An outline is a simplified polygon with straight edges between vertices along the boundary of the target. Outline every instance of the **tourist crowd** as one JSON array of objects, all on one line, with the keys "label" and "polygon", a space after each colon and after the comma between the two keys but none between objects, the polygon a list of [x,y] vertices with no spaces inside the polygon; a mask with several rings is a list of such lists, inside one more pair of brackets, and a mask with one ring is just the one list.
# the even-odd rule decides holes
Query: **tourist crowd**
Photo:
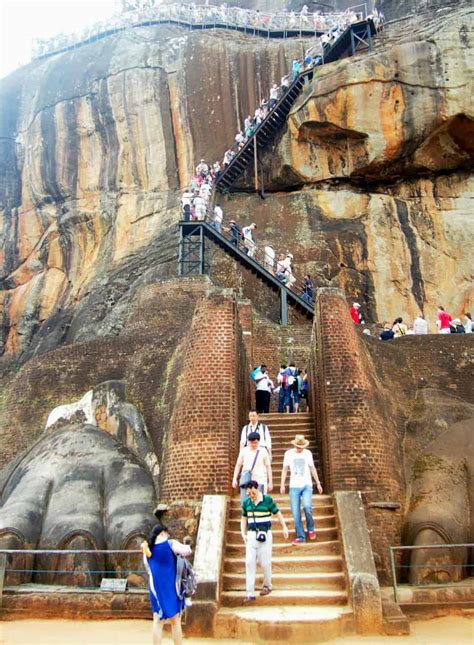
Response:
[{"label": "tourist crowd", "polygon": [[309,411],[309,400],[308,396],[309,388],[309,378],[306,370],[296,368],[294,362],[287,365],[282,363],[276,378],[276,383],[270,378],[267,366],[263,364],[255,368],[251,375],[256,387],[256,409],[257,413],[268,413],[270,409],[271,398],[273,394],[278,397],[278,413],[297,413],[300,411]]},{"label": "tourist crowd", "polygon": [[[364,15],[349,9],[343,12],[322,13],[318,11],[310,12],[305,4],[300,12],[284,12],[268,13],[236,7],[230,7],[225,4],[219,6],[175,3],[171,4],[163,4],[155,0],[122,0],[122,11],[114,14],[106,21],[97,22],[79,31],[69,34],[61,33],[49,38],[38,38],[33,44],[33,59],[78,45],[83,42],[117,31],[147,23],[174,21],[189,25],[197,24],[265,31],[279,31],[285,33],[298,31],[319,33],[327,32],[336,27],[344,29],[351,24],[364,19]],[[366,17],[372,19],[377,29],[382,27],[384,20],[383,14],[375,9],[373,13]]]},{"label": "tourist crowd", "polygon": [[257,261],[269,272],[294,291],[298,293],[304,301],[311,305],[313,304],[313,283],[309,274],[305,274],[302,280],[296,277],[293,270],[293,254],[288,251],[278,254],[269,242],[259,248],[255,236],[257,226],[253,221],[243,227],[233,219],[229,219],[228,223],[224,223],[224,213],[220,204],[212,205],[212,197],[215,182],[227,164],[217,161],[213,164],[209,164],[202,158],[196,167],[188,189],[181,196],[180,200],[183,221],[207,221],[220,233],[229,239],[230,243],[238,248],[242,248],[247,255]]},{"label": "tourist crowd", "polygon": [[[379,338],[384,341],[402,337],[408,335],[425,335],[430,333],[429,323],[420,312],[413,322],[407,325],[404,321],[402,317],[397,317],[392,323],[385,321],[383,324],[383,330],[379,333]],[[441,334],[460,333],[473,333],[473,328],[472,317],[470,312],[465,312],[462,322],[460,318],[453,318],[442,306],[438,306],[437,319],[433,322],[436,332]],[[365,325],[360,303],[354,302],[349,312],[354,324],[359,325]],[[371,336],[370,330],[366,328],[363,332]]]}]

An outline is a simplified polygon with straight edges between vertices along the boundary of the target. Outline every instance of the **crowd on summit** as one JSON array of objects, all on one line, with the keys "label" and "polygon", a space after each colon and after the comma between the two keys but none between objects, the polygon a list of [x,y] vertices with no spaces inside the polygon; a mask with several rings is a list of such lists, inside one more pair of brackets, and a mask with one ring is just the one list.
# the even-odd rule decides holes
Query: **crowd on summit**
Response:
[{"label": "crowd on summit", "polygon": [[[408,324],[404,321],[402,317],[396,317],[392,323],[385,321],[383,324],[383,328],[379,335],[380,340],[385,341],[394,339],[409,335],[426,335],[430,333],[430,324],[420,312],[413,322]],[[473,328],[472,317],[470,312],[465,312],[462,320],[459,318],[454,318],[445,310],[443,306],[439,306],[436,319],[432,324],[432,328],[435,332],[440,334],[463,333],[473,333]],[[364,317],[359,302],[354,302],[349,310],[350,315],[355,325],[365,325]],[[362,332],[368,335],[373,335],[369,328],[365,328]]]},{"label": "crowd on summit", "polygon": [[[34,43],[32,57],[36,58],[79,45],[102,35],[148,23],[170,21],[187,25],[198,24],[202,25],[206,24],[218,27],[242,28],[246,30],[277,31],[293,34],[299,30],[303,32],[312,31],[316,33],[327,32],[337,26],[344,29],[349,25],[363,19],[363,14],[357,13],[350,9],[343,12],[323,13],[319,11],[311,12],[306,5],[298,12],[281,12],[269,13],[229,6],[224,3],[219,6],[207,4],[183,3],[163,4],[155,0],[121,0],[121,9],[105,21],[96,22],[79,31],[72,33],[60,33],[48,38],[37,38]],[[366,17],[372,19],[376,28],[380,30],[384,21],[384,15],[375,9],[373,13]]]}]

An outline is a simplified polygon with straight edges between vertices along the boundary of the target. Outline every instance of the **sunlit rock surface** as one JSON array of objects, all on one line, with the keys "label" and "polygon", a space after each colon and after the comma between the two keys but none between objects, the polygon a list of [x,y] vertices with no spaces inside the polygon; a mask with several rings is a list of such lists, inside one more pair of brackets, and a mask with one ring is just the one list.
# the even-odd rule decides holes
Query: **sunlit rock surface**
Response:
[{"label": "sunlit rock surface", "polygon": [[[0,83],[0,313],[2,320],[0,347],[4,362],[26,360],[59,344],[119,333],[139,286],[176,273],[178,205],[179,190],[187,184],[198,158],[220,159],[242,121],[306,47],[309,41],[271,41],[223,31],[198,33],[163,27],[135,29],[23,68]],[[422,308],[431,317],[440,302],[459,314],[470,304],[472,279],[467,242],[473,235],[468,211],[472,210],[472,79],[468,61],[472,60],[472,11],[463,10],[390,28],[376,42],[375,51],[322,68],[292,111],[287,130],[264,158],[268,200],[240,196],[224,204],[226,215],[236,213],[244,223],[251,218],[259,223],[258,240],[273,240],[281,250],[294,249],[297,268],[311,270],[318,284],[336,284],[361,301],[372,319],[415,314]]]}]

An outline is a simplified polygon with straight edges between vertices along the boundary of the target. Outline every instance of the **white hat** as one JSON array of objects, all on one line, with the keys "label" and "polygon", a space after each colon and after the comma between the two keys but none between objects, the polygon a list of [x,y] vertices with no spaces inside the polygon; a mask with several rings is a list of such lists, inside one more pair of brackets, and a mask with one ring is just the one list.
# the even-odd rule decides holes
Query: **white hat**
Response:
[{"label": "white hat", "polygon": [[355,302],[354,304],[353,302],[353,307],[358,308],[360,308],[361,305],[359,303]]},{"label": "white hat", "polygon": [[289,253],[287,253],[286,257],[288,257],[292,259],[293,259],[294,255],[293,257],[293,254]]}]

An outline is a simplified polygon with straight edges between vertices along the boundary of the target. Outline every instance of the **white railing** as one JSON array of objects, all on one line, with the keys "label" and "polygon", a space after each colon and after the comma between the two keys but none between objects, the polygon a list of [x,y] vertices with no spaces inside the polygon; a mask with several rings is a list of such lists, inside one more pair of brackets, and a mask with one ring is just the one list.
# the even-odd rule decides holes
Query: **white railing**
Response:
[{"label": "white railing", "polygon": [[284,37],[323,33],[338,25],[344,28],[351,23],[366,19],[367,15],[366,3],[360,4],[341,12],[324,13],[318,12],[285,12],[269,13],[233,7],[186,4],[175,4],[143,7],[113,15],[107,22],[96,23],[78,32],[70,34],[59,34],[49,39],[37,39],[33,45],[32,59],[40,58],[71,49],[129,28],[152,24],[171,23],[191,28],[224,28],[243,31],[256,35],[269,37],[272,33]]}]

